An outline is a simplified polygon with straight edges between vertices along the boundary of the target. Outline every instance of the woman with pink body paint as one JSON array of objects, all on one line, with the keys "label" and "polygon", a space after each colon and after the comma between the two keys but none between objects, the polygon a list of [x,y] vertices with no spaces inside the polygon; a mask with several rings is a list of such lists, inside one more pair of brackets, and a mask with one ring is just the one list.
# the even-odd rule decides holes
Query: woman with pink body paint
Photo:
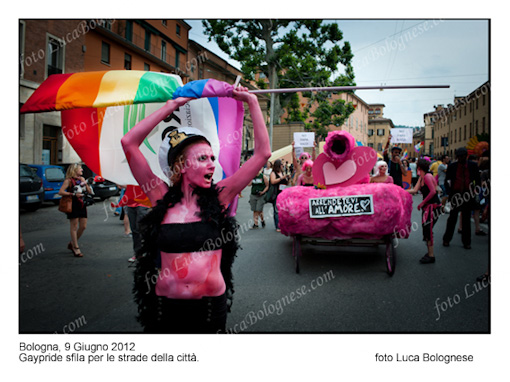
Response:
[{"label": "woman with pink body paint", "polygon": [[170,170],[170,186],[160,180],[151,170],[139,147],[156,125],[191,99],[183,97],[168,101],[163,107],[140,122],[122,138],[122,144],[132,172],[139,185],[152,185],[144,188],[153,208],[146,219],[145,254],[138,257],[135,275],[135,298],[139,306],[139,319],[146,332],[197,333],[225,332],[228,301],[233,293],[231,270],[232,263],[237,247],[237,233],[233,219],[229,217],[227,209],[236,196],[249,184],[271,155],[268,133],[257,98],[243,87],[232,89],[232,97],[248,104],[253,123],[255,142],[254,154],[235,174],[214,184],[212,177],[215,167],[215,159],[210,143],[194,129],[180,128],[169,133],[168,165]]},{"label": "woman with pink body paint", "polygon": [[429,171],[429,162],[423,158],[417,161],[417,173],[419,177],[417,183],[413,189],[407,190],[411,195],[415,195],[420,191],[423,196],[423,200],[417,207],[417,209],[422,211],[422,223],[423,239],[426,243],[427,247],[427,253],[420,259],[420,263],[425,264],[435,263],[434,249],[433,244],[433,227],[437,221],[439,214],[436,212],[442,207],[437,192],[437,184],[435,178]]}]

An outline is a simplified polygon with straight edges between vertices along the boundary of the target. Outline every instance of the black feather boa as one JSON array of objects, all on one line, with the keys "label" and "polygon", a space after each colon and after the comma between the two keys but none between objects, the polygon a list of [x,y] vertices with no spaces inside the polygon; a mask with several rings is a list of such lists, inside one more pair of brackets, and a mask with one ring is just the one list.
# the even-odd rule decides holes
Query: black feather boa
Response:
[{"label": "black feather boa", "polygon": [[[155,295],[155,288],[161,262],[160,255],[156,244],[160,226],[168,208],[172,207],[180,201],[183,196],[180,187],[170,187],[168,192],[164,196],[141,221],[142,247],[138,254],[135,266],[133,291],[135,300],[138,306],[137,320],[148,333],[161,326],[162,320],[160,307],[162,297]],[[228,216],[228,211],[221,206],[218,197],[220,191],[214,184],[209,188],[197,188],[193,193],[198,195],[197,203],[200,208],[200,217],[203,222],[213,222],[217,224],[224,240],[221,247],[222,251],[220,268],[226,285],[227,306],[229,313],[232,304],[234,291],[233,284],[232,266],[239,246],[238,225],[235,218]]]}]

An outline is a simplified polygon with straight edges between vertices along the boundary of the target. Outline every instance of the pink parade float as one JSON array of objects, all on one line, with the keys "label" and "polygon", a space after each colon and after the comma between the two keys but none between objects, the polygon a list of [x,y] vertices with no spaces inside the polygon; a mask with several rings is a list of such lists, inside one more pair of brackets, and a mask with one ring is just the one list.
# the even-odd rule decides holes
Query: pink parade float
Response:
[{"label": "pink parade float", "polygon": [[279,213],[279,224],[282,234],[293,237],[293,254],[295,258],[296,272],[299,272],[299,259],[301,255],[301,245],[306,243],[320,245],[376,246],[381,244],[386,246],[386,263],[387,271],[390,276],[394,274],[396,253],[394,242],[396,238],[405,238],[409,236],[411,224],[412,198],[408,192],[396,185],[385,183],[370,183],[370,173],[377,160],[377,154],[374,149],[362,146],[356,147],[355,139],[348,133],[343,131],[333,131],[328,134],[324,147],[324,152],[318,156],[313,166],[314,187],[295,186],[284,189],[277,198],[277,206]]}]

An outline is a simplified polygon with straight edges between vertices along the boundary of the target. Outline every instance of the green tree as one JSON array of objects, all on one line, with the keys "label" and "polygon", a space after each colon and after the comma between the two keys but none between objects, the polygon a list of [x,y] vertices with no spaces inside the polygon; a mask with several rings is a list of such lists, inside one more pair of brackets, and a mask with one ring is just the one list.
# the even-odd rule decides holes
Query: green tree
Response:
[{"label": "green tree", "polygon": [[[246,80],[255,80],[256,74],[263,73],[269,82],[262,80],[258,82],[258,87],[280,88],[341,86],[354,85],[354,73],[351,61],[353,56],[349,42],[344,42],[342,48],[338,45],[343,38],[342,33],[336,23],[325,23],[321,20],[277,20],[263,19],[261,20],[204,20],[203,25],[209,41],[214,40],[222,50],[232,58],[241,63],[241,70]],[[274,107],[275,121],[279,121],[286,108],[288,113],[287,121],[305,121],[309,115],[316,118],[316,123],[308,124],[308,128],[317,131],[324,129],[330,124],[345,120],[353,109],[341,101],[331,102],[325,92],[310,92],[302,95],[307,97],[307,105],[302,109],[296,93],[276,93]],[[319,104],[315,113],[310,113],[311,107],[315,103]],[[322,132],[318,135],[324,136]]]}]

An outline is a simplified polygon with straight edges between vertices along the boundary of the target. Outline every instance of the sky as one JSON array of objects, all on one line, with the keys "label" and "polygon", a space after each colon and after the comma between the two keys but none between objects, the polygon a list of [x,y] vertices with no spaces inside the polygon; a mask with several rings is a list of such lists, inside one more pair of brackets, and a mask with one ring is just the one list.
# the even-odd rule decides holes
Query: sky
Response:
[{"label": "sky", "polygon": [[[339,20],[328,19],[324,22],[336,22],[343,33],[343,41],[349,41],[354,57],[352,63],[354,68],[356,84],[360,86],[378,85],[450,85],[449,89],[369,90],[359,90],[355,93],[367,103],[381,103],[385,105],[384,117],[392,119],[394,125],[423,126],[423,114],[434,110],[435,105],[453,103],[455,96],[466,96],[489,79],[489,21],[472,19],[459,20],[447,19],[393,19],[365,20],[361,19]],[[203,32],[201,20],[185,20],[192,26],[189,37],[230,62],[239,69],[239,63],[231,60],[217,46],[213,41],[209,42]]]}]

